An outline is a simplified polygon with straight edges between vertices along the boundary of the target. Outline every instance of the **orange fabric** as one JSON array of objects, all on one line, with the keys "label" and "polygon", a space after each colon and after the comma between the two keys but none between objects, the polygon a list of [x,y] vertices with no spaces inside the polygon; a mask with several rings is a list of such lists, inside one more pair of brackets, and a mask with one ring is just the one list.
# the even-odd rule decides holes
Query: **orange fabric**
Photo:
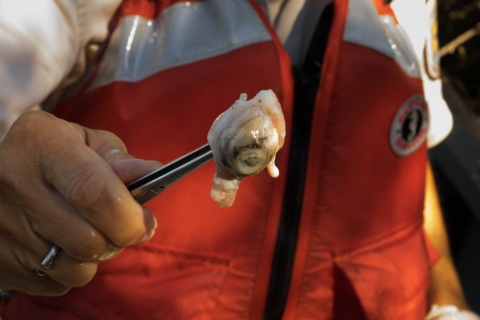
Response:
[{"label": "orange fabric", "polygon": [[[425,146],[405,158],[395,155],[389,144],[390,127],[396,112],[410,96],[422,93],[421,81],[406,75],[393,59],[371,49],[342,41],[348,1],[336,0],[333,23],[323,64],[322,79],[314,111],[303,206],[292,276],[283,319],[420,320],[426,314],[425,295],[432,256],[422,230],[422,216],[426,153]],[[128,248],[112,261],[100,264],[97,275],[87,287],[77,288],[60,298],[37,298],[17,293],[0,305],[0,315],[5,319],[97,319],[263,319],[264,310],[284,193],[290,139],[289,135],[277,158],[281,176],[273,180],[265,172],[244,180],[233,208],[221,209],[208,197],[214,170],[213,162],[202,167],[146,205],[155,213],[159,225],[155,237],[148,243]],[[55,111],[55,115],[91,128],[111,131],[119,135],[133,155],[166,163],[206,143],[206,135],[214,119],[245,92],[251,97],[262,89],[273,89],[282,104],[289,134],[291,128],[293,85],[289,60],[265,17],[253,0],[249,0],[273,36],[272,41],[258,43],[212,58],[163,71],[137,83],[117,82],[80,94]],[[152,5],[144,1],[130,0],[122,13],[152,15]]]},{"label": "orange fabric", "polygon": [[390,5],[383,0],[373,0],[374,3],[376,7],[377,11],[380,16],[384,15],[388,15],[392,17],[396,24],[398,21]]},{"label": "orange fabric", "polygon": [[[282,208],[285,185],[284,179],[275,191],[270,213],[270,222],[266,227],[264,237],[264,245],[260,257],[257,274],[257,279],[251,313],[256,318],[263,318],[266,298],[268,292],[270,275],[272,267],[272,263],[280,218],[280,213]],[[289,107],[286,109],[282,106],[285,117],[287,132],[291,127],[291,123],[293,103],[293,81],[291,73],[291,65],[289,56],[283,49],[278,49],[276,58],[279,62],[280,71],[280,77],[282,80],[282,86],[283,98]],[[265,25],[272,35],[272,40],[276,48],[283,48],[267,18],[263,13],[260,7],[256,4],[255,0],[249,0],[251,4],[262,19]],[[289,150],[290,146],[290,135],[287,135],[285,143],[283,148],[280,152],[284,154],[283,159],[276,159],[276,162],[280,160],[285,166],[285,170],[281,170],[281,178],[285,179],[287,175],[286,172],[286,163],[288,153],[282,150]]]},{"label": "orange fabric", "polygon": [[[401,248],[389,248],[390,252],[384,251],[381,245],[361,254],[356,263],[357,257],[349,256],[346,260],[351,259],[355,273],[338,261],[336,250],[355,244],[360,251],[362,241],[383,233],[384,237],[375,238],[379,244],[387,240],[388,234],[400,226],[405,226],[411,221],[422,217],[426,154],[425,145],[408,157],[400,157],[393,153],[389,143],[389,133],[393,118],[399,107],[411,96],[422,93],[421,80],[409,77],[390,58],[368,48],[342,41],[344,23],[333,23],[324,62],[321,88],[318,93],[314,116],[303,208],[292,279],[284,319],[330,318],[335,295],[332,274],[336,268],[340,269],[352,283],[369,319],[422,319],[421,315],[425,315],[425,299],[429,262],[426,255],[422,228],[417,228],[412,240],[398,243]],[[398,266],[399,275],[419,272],[415,277],[415,285],[395,274],[383,260],[391,252],[395,252],[390,261],[393,269]],[[345,21],[347,10],[347,2],[335,1],[334,21]],[[381,278],[381,268],[392,277]],[[392,295],[386,307],[383,295]],[[354,309],[347,319],[353,319],[357,316]],[[418,258],[412,253],[419,248]],[[380,310],[385,310],[385,314],[374,314]],[[410,307],[403,307],[407,300]]]},{"label": "orange fabric", "polygon": [[[330,93],[326,84],[319,92],[318,113],[314,115],[308,176],[305,192],[305,206],[300,227],[302,232],[310,231],[306,244],[299,242],[295,268],[293,274],[297,277],[290,290],[292,298],[288,311],[300,318],[321,314],[327,317],[331,309],[331,297],[334,293],[329,286],[321,286],[319,280],[331,274],[333,266],[331,259],[326,258],[332,250],[339,249],[352,244],[357,244],[376,235],[383,234],[422,216],[426,155],[425,145],[408,157],[400,157],[394,154],[389,143],[390,126],[395,113],[407,98],[422,92],[421,80],[410,78],[387,57],[370,49],[347,43],[342,43],[340,52],[336,54],[337,71],[332,74]],[[368,270],[387,268],[383,260],[387,252],[378,247],[367,253],[371,268],[366,268],[362,259],[356,266],[357,277],[351,280],[360,298],[370,296],[370,300],[361,300],[367,312],[380,309],[391,311],[390,315],[370,316],[371,319],[396,319],[395,307],[401,307],[404,301],[415,301],[417,308],[403,319],[420,319],[418,315],[424,313],[424,300],[429,279],[417,275],[418,283],[410,290],[405,289],[411,284],[400,277],[376,280]],[[413,241],[401,243],[397,253],[390,257],[392,265],[405,265],[405,261],[409,261],[405,270],[397,269],[404,273],[428,270],[428,259],[411,259],[414,248],[421,248],[426,256],[423,229],[419,228]],[[388,301],[392,309],[385,307],[382,296],[385,290],[394,297]],[[356,81],[368,69],[368,81]],[[369,284],[363,287],[358,284],[361,279]],[[333,69],[326,69],[324,77],[329,77],[328,71]],[[336,53],[332,49],[327,55]],[[353,276],[344,270],[347,276]],[[376,88],[365,94],[371,88]]]},{"label": "orange fabric", "polygon": [[[223,284],[228,265],[228,259],[166,249],[160,246],[150,245],[148,246],[138,246],[133,250],[128,249],[117,257],[115,263],[107,262],[101,265],[95,278],[87,287],[74,289],[65,296],[58,298],[39,297],[33,298],[26,295],[15,294],[9,302],[9,313],[2,315],[6,319],[148,319],[197,319],[210,318],[214,311],[217,298]],[[152,282],[152,275],[156,277]]]},{"label": "orange fabric", "polygon": [[[403,226],[365,242],[357,244],[351,248],[344,248],[336,253],[335,262],[351,281],[361,302],[368,319],[424,319],[427,312],[426,295],[430,265],[424,242],[422,227],[424,220],[420,218]],[[381,288],[381,292],[377,292],[376,288]]]},{"label": "orange fabric", "polygon": [[197,2],[205,0],[188,0],[190,1],[182,0],[157,0],[153,1],[147,0],[124,0],[121,6],[120,13],[122,16],[133,15],[138,15],[148,19],[152,19],[158,16],[159,13],[170,6],[176,4],[191,2]]}]

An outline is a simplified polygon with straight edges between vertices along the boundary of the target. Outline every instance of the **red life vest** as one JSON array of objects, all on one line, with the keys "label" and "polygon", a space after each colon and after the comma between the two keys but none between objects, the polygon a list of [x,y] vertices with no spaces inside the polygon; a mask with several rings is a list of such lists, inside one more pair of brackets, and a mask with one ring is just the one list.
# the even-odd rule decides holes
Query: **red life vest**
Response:
[{"label": "red life vest", "polygon": [[[95,278],[85,287],[73,289],[63,297],[32,297],[16,292],[0,309],[3,319],[261,319],[264,315],[286,184],[294,90],[290,62],[267,19],[253,0],[163,1],[125,0],[120,10],[118,23],[95,76],[79,94],[56,109],[55,115],[88,127],[112,131],[120,137],[134,156],[166,163],[204,144],[212,122],[244,92],[251,97],[263,89],[271,89],[277,94],[287,120],[287,141],[277,156],[280,178],[272,179],[265,172],[243,181],[233,208],[221,209],[210,199],[209,192],[215,169],[212,161],[146,204],[156,215],[158,226],[155,237],[147,243],[128,248],[113,260],[100,264]],[[424,139],[428,117],[422,97],[422,83],[414,72],[399,63],[409,52],[398,50],[394,18],[388,6],[364,0],[336,0],[332,25],[322,66],[321,82],[315,102],[299,231],[283,319],[423,319],[427,311],[426,300],[430,262],[422,225],[422,219],[426,150]],[[387,22],[380,21],[378,14],[385,15]]]}]

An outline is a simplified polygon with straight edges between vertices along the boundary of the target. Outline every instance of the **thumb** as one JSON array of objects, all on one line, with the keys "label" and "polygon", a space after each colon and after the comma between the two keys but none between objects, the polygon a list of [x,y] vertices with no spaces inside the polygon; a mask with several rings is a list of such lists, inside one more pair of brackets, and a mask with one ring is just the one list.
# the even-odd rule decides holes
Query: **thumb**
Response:
[{"label": "thumb", "polygon": [[123,183],[127,184],[161,167],[161,163],[157,161],[138,159],[128,153],[125,145],[121,139],[113,133],[106,131],[90,129],[71,123],[84,139],[85,143],[109,164],[117,176],[121,179]]},{"label": "thumb", "polygon": [[109,163],[113,170],[126,185],[141,177],[161,167],[162,165],[159,161],[146,160],[138,159],[131,155],[125,152],[119,151],[121,150],[116,148],[109,151],[109,154],[104,157],[107,163]]}]

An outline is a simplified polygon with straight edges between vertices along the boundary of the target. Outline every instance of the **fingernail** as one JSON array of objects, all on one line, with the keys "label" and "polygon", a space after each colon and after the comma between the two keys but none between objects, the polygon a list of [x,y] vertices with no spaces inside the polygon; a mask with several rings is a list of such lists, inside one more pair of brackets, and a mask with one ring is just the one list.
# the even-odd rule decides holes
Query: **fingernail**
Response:
[{"label": "fingernail", "polygon": [[151,213],[151,218],[148,222],[147,224],[146,222],[146,227],[149,231],[151,229],[156,229],[158,224],[157,225],[157,221],[154,215],[152,214]]},{"label": "fingernail", "polygon": [[142,240],[140,241],[141,243],[145,242],[149,240],[154,236],[155,232],[155,228],[148,230],[146,234]]},{"label": "fingernail", "polygon": [[147,215],[148,218],[146,222],[145,220],[145,224],[147,231],[145,235],[140,242],[141,243],[142,243],[149,240],[154,236],[156,228],[158,226],[156,218],[153,214]]}]

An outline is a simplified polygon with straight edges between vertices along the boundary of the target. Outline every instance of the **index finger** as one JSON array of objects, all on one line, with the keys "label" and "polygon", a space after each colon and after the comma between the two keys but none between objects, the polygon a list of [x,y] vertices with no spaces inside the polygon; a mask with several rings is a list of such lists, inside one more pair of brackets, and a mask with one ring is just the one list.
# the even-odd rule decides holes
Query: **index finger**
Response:
[{"label": "index finger", "polygon": [[[48,158],[42,160],[42,170],[47,181],[91,223],[99,229],[114,243],[119,246],[126,246],[145,241],[152,236],[156,227],[156,221],[151,212],[137,203],[132,197],[124,184],[107,162],[91,148],[87,146],[89,135],[83,127],[70,125],[66,122],[58,120],[62,122],[61,138],[56,138],[56,143],[48,153]],[[95,135],[93,139],[100,139],[102,143],[112,149],[125,149],[124,145],[119,138],[109,133]]]}]

